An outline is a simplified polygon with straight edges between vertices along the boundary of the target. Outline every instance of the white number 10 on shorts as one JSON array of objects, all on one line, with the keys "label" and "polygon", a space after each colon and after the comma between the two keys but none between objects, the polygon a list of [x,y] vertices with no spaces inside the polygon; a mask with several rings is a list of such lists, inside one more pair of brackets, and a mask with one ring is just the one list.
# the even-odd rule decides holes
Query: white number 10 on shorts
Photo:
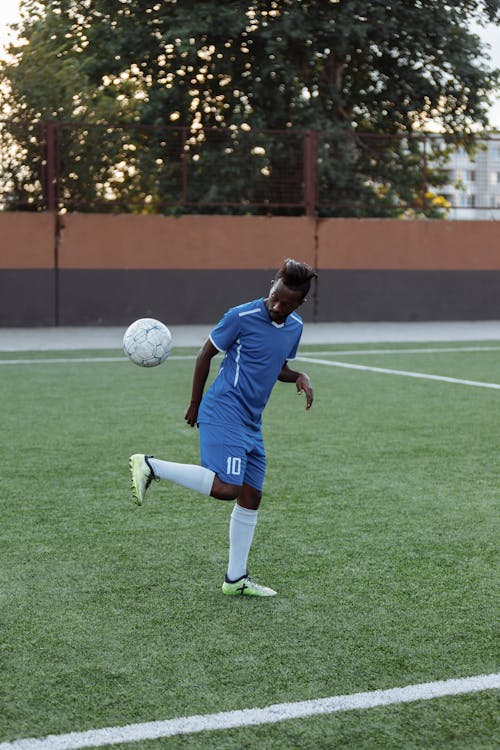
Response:
[{"label": "white number 10 on shorts", "polygon": [[235,457],[227,456],[227,466],[226,470],[227,474],[232,475],[239,476],[241,473],[241,457]]}]

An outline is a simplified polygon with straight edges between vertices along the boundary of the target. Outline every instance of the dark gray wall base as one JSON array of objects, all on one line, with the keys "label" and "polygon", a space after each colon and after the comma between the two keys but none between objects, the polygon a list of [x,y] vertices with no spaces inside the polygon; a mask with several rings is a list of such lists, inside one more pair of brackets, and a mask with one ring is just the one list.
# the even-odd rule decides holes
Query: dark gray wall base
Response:
[{"label": "dark gray wall base", "polygon": [[410,271],[388,270],[322,270],[318,285],[318,298],[317,321],[439,321],[500,319],[500,271]]},{"label": "dark gray wall base", "polygon": [[[267,296],[273,275],[265,271],[227,271],[170,270],[150,271],[141,270],[137,271],[60,271],[60,325],[85,325],[89,324],[122,325],[141,317],[154,317],[171,324],[201,324],[218,320],[228,307],[262,296]],[[306,303],[302,308],[305,319],[312,320],[313,304]]]},{"label": "dark gray wall base", "polygon": [[20,327],[53,326],[56,322],[56,273],[52,270],[20,270],[0,269],[0,327]]},{"label": "dark gray wall base", "polygon": [[[152,316],[172,325],[215,323],[228,307],[262,296],[266,296],[273,279],[270,271],[200,270],[59,270],[57,277],[54,271],[32,270],[0,270],[0,326],[103,325],[125,325],[138,317]],[[500,271],[432,271],[322,270],[317,285],[312,287],[309,298],[300,311],[307,322],[474,320],[500,319]]]}]

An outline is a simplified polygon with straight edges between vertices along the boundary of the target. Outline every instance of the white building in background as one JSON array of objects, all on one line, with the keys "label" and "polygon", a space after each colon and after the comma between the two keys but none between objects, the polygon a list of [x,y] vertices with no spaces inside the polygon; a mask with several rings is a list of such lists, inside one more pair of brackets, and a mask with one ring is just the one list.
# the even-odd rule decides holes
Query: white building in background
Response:
[{"label": "white building in background", "polygon": [[445,197],[452,207],[448,215],[448,219],[500,220],[500,135],[482,141],[481,145],[474,155],[470,156],[461,148],[450,157],[446,171],[449,173],[449,185],[440,189],[439,193]]}]

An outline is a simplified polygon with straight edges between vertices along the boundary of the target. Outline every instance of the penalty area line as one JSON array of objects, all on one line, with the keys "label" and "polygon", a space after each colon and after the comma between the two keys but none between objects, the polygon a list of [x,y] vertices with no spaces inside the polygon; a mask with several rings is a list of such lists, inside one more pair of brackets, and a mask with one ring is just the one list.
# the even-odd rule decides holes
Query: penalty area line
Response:
[{"label": "penalty area line", "polygon": [[414,378],[431,380],[478,387],[494,389],[500,389],[500,384],[477,381],[468,380],[417,372],[406,371],[369,366],[315,358],[300,355],[295,358],[298,360],[315,364],[319,364],[334,367],[379,373]]},{"label": "penalty area line", "polygon": [[0,750],[76,750],[80,748],[99,747],[120,743],[127,743],[214,730],[220,730],[253,726],[353,710],[366,709],[465,694],[500,688],[500,673],[439,681],[388,689],[296,702],[277,704],[262,708],[244,709],[204,715],[197,715],[172,719],[49,736],[41,738],[21,739],[0,743]]}]

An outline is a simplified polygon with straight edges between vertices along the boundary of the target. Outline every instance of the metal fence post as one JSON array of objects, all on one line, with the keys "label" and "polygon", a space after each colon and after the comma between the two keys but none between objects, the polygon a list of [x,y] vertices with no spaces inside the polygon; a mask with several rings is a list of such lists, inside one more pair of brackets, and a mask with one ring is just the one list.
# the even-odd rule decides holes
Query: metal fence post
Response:
[{"label": "metal fence post", "polygon": [[182,204],[184,208],[187,204],[188,200],[188,155],[186,150],[187,138],[187,128],[182,126],[181,135],[181,155],[182,181]]},{"label": "metal fence post", "polygon": [[423,147],[422,170],[422,205],[421,209],[424,215],[427,207],[428,176],[427,161],[427,137],[424,133],[423,142]]},{"label": "metal fence post", "polygon": [[58,326],[60,322],[60,289],[59,256],[60,222],[58,208],[58,145],[57,140],[58,126],[53,120],[48,120],[43,125],[44,139],[45,143],[44,158],[43,201],[43,209],[53,214],[53,250],[54,308],[54,325]]},{"label": "metal fence post", "polygon": [[317,206],[317,169],[318,147],[318,135],[317,131],[311,130],[306,130],[304,140],[304,205],[306,215],[311,216],[315,215]]},{"label": "metal fence post", "polygon": [[47,120],[44,125],[45,155],[44,153],[45,169],[45,178],[43,182],[43,202],[45,210],[54,211],[57,209],[57,171],[56,164],[57,156],[56,133],[56,124],[51,120]]}]

